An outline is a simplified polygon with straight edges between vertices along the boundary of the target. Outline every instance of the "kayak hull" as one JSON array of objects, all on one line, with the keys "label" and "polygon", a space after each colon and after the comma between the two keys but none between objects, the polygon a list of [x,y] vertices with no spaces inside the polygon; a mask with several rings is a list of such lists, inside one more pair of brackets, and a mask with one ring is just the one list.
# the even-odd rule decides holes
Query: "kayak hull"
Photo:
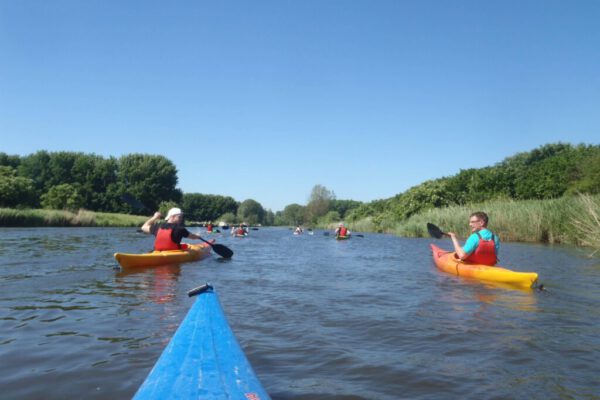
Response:
[{"label": "kayak hull", "polygon": [[438,269],[451,274],[482,281],[493,282],[520,288],[530,288],[536,285],[538,274],[534,272],[520,272],[514,271],[498,266],[488,266],[477,264],[470,264],[463,261],[457,257],[455,252],[446,251],[432,244],[431,247],[433,254],[433,259]]},{"label": "kayak hull", "polygon": [[[160,251],[156,251],[140,254],[117,253],[113,254],[115,258],[123,268],[149,267],[180,263],[194,261],[207,257],[211,251],[211,246],[205,243],[200,244],[188,244],[188,249],[184,250]],[[212,239],[211,243],[215,243]]]},{"label": "kayak hull", "polygon": [[228,324],[215,291],[210,289],[199,295],[153,368],[134,396],[135,400],[154,399],[217,399],[264,400],[270,398],[259,381]]},{"label": "kayak hull", "polygon": [[348,235],[342,236],[341,235],[337,235],[336,238],[336,240],[346,240],[350,238],[352,236]]}]

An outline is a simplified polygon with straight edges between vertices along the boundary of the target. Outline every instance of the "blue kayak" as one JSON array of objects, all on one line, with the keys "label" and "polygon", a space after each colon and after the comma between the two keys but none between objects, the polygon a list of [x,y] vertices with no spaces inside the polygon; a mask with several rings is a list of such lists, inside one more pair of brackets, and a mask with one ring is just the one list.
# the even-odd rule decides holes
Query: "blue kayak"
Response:
[{"label": "blue kayak", "polygon": [[144,382],[135,394],[134,399],[220,399],[261,400],[270,399],[251,367],[232,331],[225,317],[216,293],[211,286],[205,285],[197,290],[200,294]]}]

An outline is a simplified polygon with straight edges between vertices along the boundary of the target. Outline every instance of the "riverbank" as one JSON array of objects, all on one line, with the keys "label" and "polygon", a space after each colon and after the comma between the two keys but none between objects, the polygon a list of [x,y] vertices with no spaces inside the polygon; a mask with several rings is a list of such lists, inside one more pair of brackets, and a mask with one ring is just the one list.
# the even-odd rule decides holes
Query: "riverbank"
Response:
[{"label": "riverbank", "polygon": [[553,244],[565,244],[592,248],[596,252],[600,251],[600,196],[578,195],[548,200],[526,200],[522,201],[500,200],[467,205],[433,209],[414,215],[403,221],[396,221],[393,215],[381,216],[354,221],[346,221],[352,231],[366,232],[371,231],[390,233],[403,237],[429,237],[426,227],[427,222],[437,225],[444,231],[453,231],[465,239],[470,233],[467,221],[473,211],[485,211],[490,217],[489,227],[507,242],[533,242]]},{"label": "riverbank", "polygon": [[93,212],[85,210],[80,210],[76,212],[61,210],[31,209],[18,209],[0,208],[0,227],[131,227],[140,226],[149,218],[146,216],[140,216],[124,214]]}]

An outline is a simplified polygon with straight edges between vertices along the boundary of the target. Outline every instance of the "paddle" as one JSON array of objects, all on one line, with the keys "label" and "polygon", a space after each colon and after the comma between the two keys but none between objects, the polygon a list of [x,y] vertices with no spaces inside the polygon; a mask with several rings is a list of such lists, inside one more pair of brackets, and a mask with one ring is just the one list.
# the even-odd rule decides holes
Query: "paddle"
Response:
[{"label": "paddle", "polygon": [[208,244],[212,247],[213,251],[219,255],[224,258],[231,258],[234,254],[232,250],[225,246],[220,244],[214,244],[200,237],[198,239]]},{"label": "paddle", "polygon": [[448,236],[450,235],[444,232],[441,229],[435,225],[431,223],[427,223],[427,229],[430,235],[435,238],[439,239],[443,236]]}]

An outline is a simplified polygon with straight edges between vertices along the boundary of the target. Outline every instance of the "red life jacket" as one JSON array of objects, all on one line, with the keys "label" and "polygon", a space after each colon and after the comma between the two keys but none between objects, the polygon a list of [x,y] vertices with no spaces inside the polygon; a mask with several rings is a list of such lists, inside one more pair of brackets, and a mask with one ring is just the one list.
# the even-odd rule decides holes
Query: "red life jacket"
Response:
[{"label": "red life jacket", "polygon": [[478,232],[474,232],[478,235],[479,239],[478,245],[473,253],[468,256],[464,261],[475,264],[480,264],[484,265],[493,266],[497,263],[497,257],[495,247],[494,235],[492,234],[491,240],[484,240]]},{"label": "red life jacket", "polygon": [[173,241],[172,236],[173,228],[163,228],[159,227],[156,236],[155,242],[154,249],[158,251],[174,250],[178,250],[182,248],[181,245]]},{"label": "red life jacket", "polygon": [[348,231],[346,227],[340,227],[338,234],[338,236],[347,236],[347,231]]}]

